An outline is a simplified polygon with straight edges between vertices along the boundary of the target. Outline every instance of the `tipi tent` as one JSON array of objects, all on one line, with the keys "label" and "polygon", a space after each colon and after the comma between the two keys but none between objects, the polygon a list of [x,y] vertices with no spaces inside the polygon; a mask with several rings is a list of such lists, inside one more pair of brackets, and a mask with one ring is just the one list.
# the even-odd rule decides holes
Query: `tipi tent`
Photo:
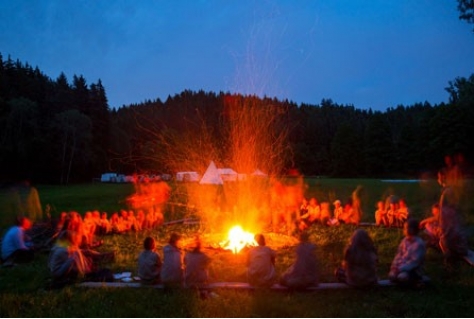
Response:
[{"label": "tipi tent", "polygon": [[199,183],[201,184],[218,185],[223,185],[223,181],[214,162],[212,161],[211,161],[206,171],[201,179]]}]

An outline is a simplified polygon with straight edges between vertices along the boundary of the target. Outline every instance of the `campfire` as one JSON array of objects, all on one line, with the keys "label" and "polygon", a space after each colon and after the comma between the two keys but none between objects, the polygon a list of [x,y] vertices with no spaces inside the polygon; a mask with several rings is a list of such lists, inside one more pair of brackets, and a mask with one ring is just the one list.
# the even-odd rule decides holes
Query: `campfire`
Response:
[{"label": "campfire", "polygon": [[239,252],[244,248],[250,246],[256,246],[257,244],[254,239],[254,234],[245,231],[239,226],[233,226],[229,231],[227,239],[220,243],[220,245],[223,249],[230,250],[235,254]]}]

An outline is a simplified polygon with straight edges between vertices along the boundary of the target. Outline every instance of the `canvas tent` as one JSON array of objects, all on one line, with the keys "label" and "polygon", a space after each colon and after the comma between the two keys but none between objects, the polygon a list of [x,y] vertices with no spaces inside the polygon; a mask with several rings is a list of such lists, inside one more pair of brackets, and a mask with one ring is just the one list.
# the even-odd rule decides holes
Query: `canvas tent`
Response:
[{"label": "canvas tent", "polygon": [[232,169],[230,168],[221,168],[217,169],[218,172],[223,181],[236,181],[238,180],[238,176],[239,174]]},{"label": "canvas tent", "polygon": [[202,177],[199,183],[201,184],[216,185],[223,185],[223,181],[215,164],[213,161],[211,161],[206,171]]},{"label": "canvas tent", "polygon": [[257,169],[251,174],[254,176],[265,177],[268,175],[264,173],[261,170]]}]

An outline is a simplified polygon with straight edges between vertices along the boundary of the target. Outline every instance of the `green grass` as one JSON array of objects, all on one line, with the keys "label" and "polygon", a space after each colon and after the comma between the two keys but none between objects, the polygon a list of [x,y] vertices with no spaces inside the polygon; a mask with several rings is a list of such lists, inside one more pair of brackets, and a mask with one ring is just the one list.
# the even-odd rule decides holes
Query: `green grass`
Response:
[{"label": "green grass", "polygon": [[[146,288],[138,289],[91,289],[70,287],[60,290],[45,290],[50,279],[47,268],[47,253],[39,254],[34,263],[8,268],[0,268],[0,317],[7,317],[472,317],[474,313],[471,303],[474,292],[474,268],[461,262],[454,273],[446,273],[442,265],[442,255],[430,249],[426,257],[425,271],[433,280],[432,285],[421,290],[408,290],[395,287],[363,290],[354,289],[300,293],[292,293],[269,291],[240,291],[218,290],[219,299],[200,300],[194,292],[185,290],[166,295],[160,290]],[[421,217],[429,212],[429,207],[437,198],[440,190],[432,180],[428,183],[388,184],[373,180],[334,180],[317,179],[308,181],[307,197],[316,196],[321,200],[331,200],[335,197],[342,199],[348,197],[357,184],[363,185],[362,202],[365,214],[364,220],[372,222],[375,201],[391,192],[406,198],[415,216]],[[111,212],[126,206],[124,198],[133,193],[133,185],[93,184],[63,187],[38,185],[42,205],[49,204],[56,208],[55,212],[75,210],[81,213],[93,209]],[[100,251],[117,250],[117,258],[113,264],[105,265],[115,272],[131,271],[135,274],[138,255],[142,248],[143,239],[150,234],[157,239],[160,253],[172,230],[182,233],[185,239],[189,239],[200,230],[198,226],[173,225],[152,231],[104,237],[105,242]],[[310,232],[310,239],[317,245],[321,276],[321,282],[334,282],[333,271],[341,263],[343,249],[355,226],[345,226],[331,228],[313,226]],[[245,281],[245,254],[236,255],[216,249],[205,249],[212,258],[211,273],[213,281]],[[378,276],[385,279],[402,235],[400,229],[367,228],[379,251]],[[278,250],[277,261],[277,272],[282,273],[293,261],[293,247],[283,247]],[[188,212],[168,208],[165,215],[167,219],[180,217]],[[466,205],[464,212],[470,225],[472,225],[472,206]],[[2,228],[9,226],[7,214],[2,214]],[[6,203],[7,192],[2,192],[0,202]],[[472,234],[469,240],[472,248],[473,240]],[[174,195],[173,201],[180,200]]]}]

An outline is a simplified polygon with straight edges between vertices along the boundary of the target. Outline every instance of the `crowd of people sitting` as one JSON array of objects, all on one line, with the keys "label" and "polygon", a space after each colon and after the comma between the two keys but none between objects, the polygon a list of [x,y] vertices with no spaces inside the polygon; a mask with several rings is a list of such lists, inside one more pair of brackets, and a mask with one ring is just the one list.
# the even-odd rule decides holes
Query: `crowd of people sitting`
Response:
[{"label": "crowd of people sitting", "polygon": [[[300,210],[300,220],[297,222],[299,230],[304,230],[314,224],[318,224],[330,226],[337,226],[343,224],[348,224],[359,225],[361,221],[362,213],[359,206],[355,206],[351,197],[343,206],[338,198],[333,203],[333,209],[331,214],[331,208],[329,202],[323,202],[319,203],[315,197],[311,197],[309,201],[304,198]],[[402,228],[405,222],[409,217],[409,209],[404,199],[391,194],[385,201],[378,201],[376,206],[375,217],[375,225],[380,226]]]},{"label": "crowd of people sitting", "polygon": [[[446,175],[441,170],[438,175],[438,181],[442,187],[441,199],[430,207],[433,215],[421,221],[411,218],[405,201],[394,196],[387,198],[388,208],[384,202],[379,202],[375,213],[376,225],[403,226],[405,237],[400,243],[390,268],[389,279],[398,283],[418,284],[422,277],[426,247],[434,247],[444,254],[446,265],[451,265],[468,254],[467,236],[463,230],[456,206],[456,195],[446,182]],[[97,266],[104,260],[113,260],[114,252],[101,253],[92,249],[100,244],[95,235],[151,229],[163,223],[163,215],[158,211],[151,210],[145,215],[143,211],[122,211],[107,218],[107,214],[98,211],[86,212],[83,219],[77,212],[62,213],[56,226],[55,243],[50,253],[48,264],[53,280],[61,285],[73,282],[79,277],[90,277],[106,280],[112,275]],[[201,240],[197,236],[191,251],[184,253],[180,246],[181,235],[172,232],[168,244],[163,249],[163,263],[157,251],[154,238],[148,237],[143,241],[144,249],[138,257],[138,275],[143,283],[162,283],[167,289],[184,286],[197,289],[203,298],[208,297],[209,267],[211,259],[201,251]],[[295,250],[295,261],[280,277],[279,284],[294,289],[299,289],[317,285],[319,281],[318,259],[315,252],[315,245],[309,242],[308,227],[315,223],[326,225],[352,224],[359,225],[361,216],[360,205],[356,195],[342,207],[340,200],[333,201],[334,208],[332,216],[327,202],[319,204],[315,197],[302,204],[299,225],[299,243]],[[366,230],[359,228],[353,233],[345,250],[342,265],[335,270],[336,280],[355,286],[369,286],[377,283],[377,249]],[[275,267],[276,251],[267,246],[264,235],[258,233],[254,239],[259,245],[248,250],[247,271],[249,285],[268,288],[278,281]],[[9,229],[2,240],[1,257],[4,266],[31,261],[34,257],[35,247],[29,245],[26,233],[33,225],[27,217],[18,217],[16,225]],[[426,241],[419,236],[419,230],[424,230]]]},{"label": "crowd of people sitting", "polygon": [[[144,242],[144,249],[140,254],[138,261],[138,275],[144,283],[161,283],[167,288],[185,287],[197,289],[204,298],[209,295],[209,266],[211,262],[211,258],[201,251],[201,242],[197,236],[192,250],[185,253],[180,249],[180,234],[174,233],[170,235],[169,243],[163,249],[164,258],[162,263],[160,256],[155,250],[155,242],[153,238],[147,237]],[[248,283],[253,287],[264,288],[272,287],[276,283],[295,290],[318,286],[319,282],[320,271],[315,245],[309,241],[309,234],[304,231],[299,234],[300,243],[295,247],[295,258],[293,263],[278,277],[275,265],[277,252],[266,245],[265,235],[256,233],[255,240],[258,245],[249,249],[246,262]],[[369,234],[363,229],[357,229],[353,233],[345,250],[342,265],[335,270],[335,278],[339,281],[355,287],[367,287],[378,283],[377,271],[378,257],[377,250]],[[416,285],[422,283],[423,267],[426,250],[424,241],[418,236],[419,224],[417,220],[411,219],[404,223],[405,238],[400,243],[396,254],[391,265],[388,276],[391,281],[405,285]]]},{"label": "crowd of people sitting", "polygon": [[[463,231],[455,204],[456,200],[451,188],[446,182],[446,175],[441,171],[438,176],[438,181],[442,188],[442,193],[439,203],[434,204],[432,208],[433,216],[420,221],[411,217],[405,200],[392,195],[387,198],[387,206],[384,201],[377,204],[376,225],[383,225],[389,227],[403,227],[404,236],[392,261],[388,275],[390,281],[404,285],[414,286],[422,284],[424,261],[427,247],[432,247],[442,252],[445,258],[445,264],[448,268],[468,254],[467,236]],[[264,235],[260,234],[254,235],[258,246],[250,248],[247,257],[247,275],[249,284],[256,287],[269,287],[276,283],[294,289],[302,289],[312,286],[317,286],[319,281],[319,268],[315,245],[309,242],[308,227],[316,223],[327,225],[354,224],[359,225],[362,214],[358,197],[359,186],[343,207],[339,200],[333,201],[334,208],[332,216],[328,202],[318,203],[316,197],[304,202],[300,210],[299,231],[300,243],[295,247],[295,262],[278,278],[275,266],[277,252],[267,246]],[[196,240],[195,249],[185,254],[183,263],[179,246],[180,235],[172,234],[169,243],[163,250],[164,260],[162,265],[159,256],[155,251],[151,263],[146,263],[142,257],[151,254],[148,250],[153,250],[154,245],[147,245],[148,237],[145,241],[145,251],[139,256],[139,273],[142,280],[162,283],[166,285],[197,287],[202,294],[206,295],[209,278],[208,269],[211,259],[202,252],[200,241]],[[377,272],[378,252],[371,237],[365,229],[358,228],[354,231],[344,251],[342,265],[335,270],[337,280],[352,286],[363,287],[374,285],[378,282]],[[419,236],[419,230],[424,230],[425,236]],[[143,271],[152,267],[155,271]],[[151,278],[142,274],[154,274]]]},{"label": "crowd of people sitting", "polygon": [[405,201],[403,198],[399,198],[394,195],[388,196],[386,201],[377,201],[377,209],[375,213],[375,222],[377,226],[396,227],[403,227],[404,222],[409,218],[409,210]]},{"label": "crowd of people sitting", "polygon": [[92,211],[87,211],[83,217],[78,213],[74,211],[68,212],[62,212],[56,226],[56,234],[58,235],[65,227],[75,231],[79,231],[83,233],[84,241],[83,246],[93,247],[101,244],[95,240],[96,235],[120,234],[133,231],[151,230],[164,223],[164,218],[161,211],[151,209],[145,214],[144,210],[139,209],[136,213],[132,210],[121,210],[120,213],[116,212],[112,214],[109,219],[107,212]]},{"label": "crowd of people sitting", "polygon": [[338,198],[333,203],[333,211],[331,214],[331,208],[329,202],[323,202],[319,203],[315,197],[311,197],[309,201],[304,198],[300,208],[300,218],[297,222],[299,230],[303,231],[314,224],[318,224],[330,226],[335,226],[343,224],[350,224],[357,225],[361,222],[362,214],[358,193],[362,187],[359,186],[343,206],[341,202]]}]

